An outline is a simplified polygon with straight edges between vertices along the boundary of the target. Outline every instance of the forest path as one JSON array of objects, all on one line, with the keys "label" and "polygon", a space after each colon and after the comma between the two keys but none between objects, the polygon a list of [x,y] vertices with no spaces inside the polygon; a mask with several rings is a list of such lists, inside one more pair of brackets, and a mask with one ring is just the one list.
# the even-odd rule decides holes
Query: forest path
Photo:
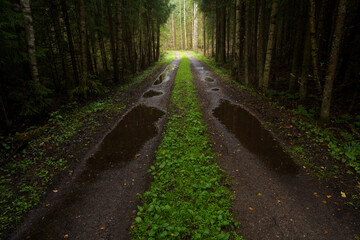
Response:
[{"label": "forest path", "polygon": [[81,164],[78,176],[68,191],[57,198],[52,203],[49,212],[39,220],[22,225],[12,239],[62,239],[66,238],[73,239],[129,239],[128,232],[139,204],[137,194],[142,193],[150,186],[150,175],[146,173],[154,157],[154,152],[157,148],[161,140],[161,136],[167,119],[167,111],[177,69],[180,62],[179,54],[175,53],[175,59],[156,80],[151,80],[150,86],[129,111],[125,112],[116,125],[103,140],[96,152]]},{"label": "forest path", "polygon": [[332,203],[336,200],[324,197],[330,195],[329,190],[321,186],[317,180],[307,174],[303,169],[298,167],[288,155],[283,152],[279,144],[272,135],[261,127],[261,122],[252,114],[246,110],[246,104],[241,89],[230,83],[223,80],[208,67],[187,53],[190,59],[192,71],[195,77],[194,82],[202,107],[205,120],[209,127],[209,132],[214,143],[214,149],[218,154],[219,164],[231,178],[231,189],[236,196],[233,202],[233,214],[240,225],[240,234],[246,239],[256,240],[271,239],[332,239],[336,240],[343,239],[355,239],[354,234],[359,235],[360,228],[355,218],[344,211],[338,211],[339,207]]}]

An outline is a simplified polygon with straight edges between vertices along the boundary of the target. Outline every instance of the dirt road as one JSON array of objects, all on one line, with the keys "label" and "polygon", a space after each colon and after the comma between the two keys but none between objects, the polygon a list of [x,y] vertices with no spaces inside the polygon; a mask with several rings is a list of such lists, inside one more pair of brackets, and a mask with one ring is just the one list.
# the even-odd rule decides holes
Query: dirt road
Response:
[{"label": "dirt road", "polygon": [[84,159],[76,171],[80,172],[68,192],[63,193],[51,201],[49,212],[38,221],[32,220],[32,215],[17,231],[11,239],[62,239],[66,238],[73,239],[128,239],[128,231],[136,213],[138,203],[137,194],[142,193],[150,186],[150,177],[146,172],[154,157],[154,152],[161,141],[161,137],[167,118],[167,111],[171,92],[179,61],[179,55],[176,53],[176,58],[171,64],[157,79],[153,80],[146,92],[142,94],[138,101],[133,104],[134,107],[125,112],[116,125],[106,136],[90,158]]},{"label": "dirt road", "polygon": [[337,240],[344,239],[355,239],[354,234],[360,235],[359,220],[350,213],[337,210],[337,206],[332,204],[333,199],[324,198],[330,191],[320,185],[317,180],[310,176],[291,159],[287,154],[283,152],[279,143],[275,140],[273,135],[263,129],[259,120],[246,110],[246,101],[242,96],[242,90],[230,83],[222,80],[209,68],[188,54],[191,61],[192,70],[195,77],[195,83],[202,106],[202,110],[219,157],[219,164],[231,178],[232,189],[236,197],[233,203],[233,213],[236,219],[240,224],[240,234],[247,239],[255,240],[274,239],[332,239]]}]

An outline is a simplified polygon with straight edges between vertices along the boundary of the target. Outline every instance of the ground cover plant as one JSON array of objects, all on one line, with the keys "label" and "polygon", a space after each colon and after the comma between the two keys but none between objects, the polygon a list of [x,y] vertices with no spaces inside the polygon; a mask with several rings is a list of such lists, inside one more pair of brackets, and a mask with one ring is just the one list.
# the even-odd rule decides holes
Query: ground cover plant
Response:
[{"label": "ground cover plant", "polygon": [[[0,238],[3,236],[4,232],[17,226],[25,214],[40,203],[44,196],[49,186],[53,183],[55,178],[65,171],[76,159],[75,154],[79,156],[88,149],[96,134],[100,131],[101,127],[108,121],[115,120],[120,111],[126,107],[120,98],[119,93],[134,85],[139,83],[152,73],[155,69],[164,64],[171,62],[174,58],[174,53],[171,52],[162,58],[162,60],[146,70],[130,79],[128,84],[117,86],[115,90],[97,100],[81,105],[75,102],[63,106],[56,111],[50,114],[50,118],[45,125],[29,127],[27,131],[10,136],[0,138],[0,177]],[[68,174],[73,174],[70,170]]]},{"label": "ground cover plant", "polygon": [[175,81],[175,86],[172,94],[170,106],[170,114],[164,138],[156,154],[156,160],[150,171],[154,180],[150,189],[140,197],[143,205],[139,206],[139,210],[131,231],[132,239],[243,239],[235,233],[236,224],[230,212],[231,204],[231,197],[225,185],[226,177],[217,164],[215,155],[212,150],[206,127],[201,114],[194,87],[192,83],[193,77],[191,72],[189,59],[182,52],[180,64]]}]

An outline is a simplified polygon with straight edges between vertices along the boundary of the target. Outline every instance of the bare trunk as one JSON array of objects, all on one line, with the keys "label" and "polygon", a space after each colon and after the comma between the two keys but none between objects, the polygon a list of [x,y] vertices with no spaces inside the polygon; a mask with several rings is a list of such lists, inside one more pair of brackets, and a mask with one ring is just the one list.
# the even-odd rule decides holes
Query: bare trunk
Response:
[{"label": "bare trunk", "polygon": [[320,118],[322,122],[326,122],[329,120],[330,112],[331,100],[334,78],[335,80],[339,55],[340,51],[341,43],[344,32],[345,21],[346,15],[346,8],[347,0],[340,0],[338,8],[338,15],[336,23],[336,26],[332,42],[332,46],[329,63],[328,67],[328,71],[325,82],[322,102],[320,114]]},{"label": "bare trunk", "polygon": [[79,79],[77,64],[76,60],[74,47],[70,25],[68,13],[67,11],[66,0],[60,0],[61,2],[61,6],[65,24],[66,30],[67,39],[68,41],[70,54],[73,71],[75,82],[77,84],[79,84],[80,80]]},{"label": "bare trunk", "polygon": [[304,100],[306,98],[307,94],[307,87],[308,77],[310,69],[311,61],[311,51],[310,34],[308,29],[306,35],[305,40],[304,53],[302,67],[302,73],[301,77],[299,93],[300,97],[300,100]]},{"label": "bare trunk", "polygon": [[85,99],[87,98],[87,48],[87,44],[86,23],[86,19],[85,4],[84,0],[80,0],[80,6],[79,4],[80,12],[80,25],[81,45],[81,49],[82,57],[81,55],[82,71],[80,83],[80,88]]},{"label": "bare trunk", "polygon": [[180,49],[184,49],[184,43],[183,39],[182,26],[181,15],[182,17],[181,10],[182,6],[181,4],[181,0],[179,0],[179,16],[180,20],[179,18],[180,28],[180,32],[181,40],[180,45],[181,43]]},{"label": "bare trunk", "polygon": [[270,72],[272,56],[273,54],[274,40],[276,24],[278,8],[278,0],[273,0],[270,21],[269,33],[268,40],[266,53],[266,57],[264,67],[263,86],[263,90],[264,92],[268,89],[269,83]]},{"label": "bare trunk", "polygon": [[174,21],[174,13],[172,13],[172,29],[173,45],[173,49],[176,49],[176,27],[175,27],[176,25]]},{"label": "bare trunk", "polygon": [[112,13],[112,7],[110,3],[108,3],[108,8],[107,6],[108,13],[109,31],[110,39],[111,53],[113,68],[114,83],[119,81],[119,67],[117,63],[117,58],[115,40],[114,31],[114,27]]},{"label": "bare trunk", "polygon": [[265,31],[264,14],[265,2],[264,0],[260,0],[259,9],[258,21],[257,36],[257,64],[258,68],[257,69],[258,81],[258,85],[259,89],[262,89],[263,85],[263,81],[264,61],[264,35]]},{"label": "bare trunk", "polygon": [[183,1],[184,5],[184,12],[183,10],[184,14],[184,45],[183,49],[186,49],[187,47],[187,39],[186,24],[186,9],[185,0]]},{"label": "bare trunk", "polygon": [[317,43],[316,30],[316,24],[315,15],[316,9],[315,0],[309,0],[310,2],[310,12],[309,16],[310,28],[311,48],[312,61],[314,77],[314,80],[318,90],[320,94],[322,90],[322,88],[319,77],[319,70],[318,51]]},{"label": "bare trunk", "polygon": [[197,52],[198,48],[198,21],[197,14],[198,16],[197,11],[197,3],[194,3],[194,26],[193,43],[193,50]]},{"label": "bare trunk", "polygon": [[39,78],[37,62],[36,56],[35,39],[34,31],[33,26],[33,21],[31,13],[30,0],[20,0],[21,7],[23,14],[24,22],[25,34],[26,36],[27,48],[29,56],[29,62],[32,80],[37,83],[39,82]]},{"label": "bare trunk", "polygon": [[118,78],[121,83],[123,83],[123,52],[122,25],[122,11],[121,0],[117,0],[116,5],[116,57],[117,63],[119,70],[119,74]]},{"label": "bare trunk", "polygon": [[206,55],[206,17],[204,13],[203,18],[203,53],[205,57]]},{"label": "bare trunk", "polygon": [[250,4],[248,1],[245,6],[245,33],[244,52],[244,70],[245,77],[244,75],[245,81],[245,85],[247,86],[249,83],[249,59],[250,37]]}]

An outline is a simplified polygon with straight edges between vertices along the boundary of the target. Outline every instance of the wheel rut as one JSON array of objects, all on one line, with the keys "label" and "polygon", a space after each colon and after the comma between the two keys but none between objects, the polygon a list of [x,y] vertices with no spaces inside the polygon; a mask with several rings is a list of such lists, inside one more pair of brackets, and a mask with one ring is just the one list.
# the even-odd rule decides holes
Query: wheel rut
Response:
[{"label": "wheel rut", "polygon": [[246,239],[258,240],[269,239],[354,239],[355,234],[359,235],[360,227],[356,218],[349,213],[343,211],[339,212],[336,205],[330,204],[331,198],[326,203],[320,200],[313,194],[321,194],[326,196],[328,190],[319,184],[318,180],[310,176],[289,157],[284,152],[275,135],[263,128],[263,123],[246,108],[246,102],[241,101],[240,95],[242,90],[224,81],[206,65],[187,54],[191,61],[192,72],[195,77],[194,81],[205,120],[209,127],[209,133],[212,137],[214,149],[218,154],[219,164],[231,178],[231,189],[235,196],[232,213],[240,225],[239,233]]}]

